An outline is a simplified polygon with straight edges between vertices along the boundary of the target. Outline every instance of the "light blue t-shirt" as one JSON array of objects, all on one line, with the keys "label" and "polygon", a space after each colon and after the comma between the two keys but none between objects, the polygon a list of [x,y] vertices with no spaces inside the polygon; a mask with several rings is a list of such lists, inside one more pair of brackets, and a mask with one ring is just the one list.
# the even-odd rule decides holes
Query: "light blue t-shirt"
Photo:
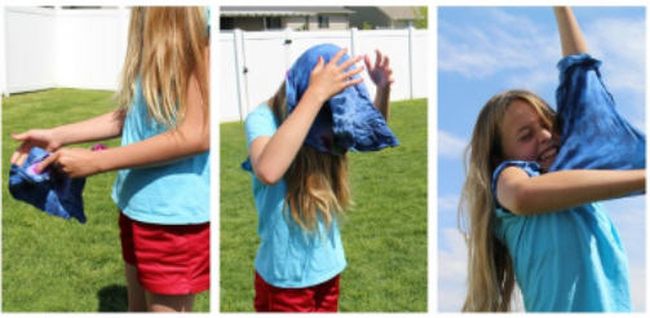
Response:
[{"label": "light blue t-shirt", "polygon": [[[169,163],[155,166],[119,170],[113,187],[112,198],[125,215],[132,219],[147,223],[170,225],[181,224],[196,224],[209,222],[209,201],[210,197],[209,166],[209,152],[200,154],[173,161]],[[150,138],[164,132],[168,129],[149,116],[139,79],[136,83],[135,94],[130,108],[125,118],[122,133],[121,145],[123,146]]]},{"label": "light blue t-shirt", "polygon": [[[600,204],[594,203],[552,213],[546,213],[533,216],[517,216],[497,204],[494,220],[494,234],[508,249],[513,261],[516,279],[522,292],[526,311],[581,312],[627,312],[632,310],[629,288],[627,258],[616,229]],[[515,166],[521,168],[531,177],[539,176],[540,168],[537,163],[524,161],[505,161],[493,173],[492,189],[496,199],[496,186],[499,175],[507,166]]]},{"label": "light blue t-shirt", "polygon": [[[253,193],[259,219],[258,228],[258,234],[260,238],[260,244],[255,260],[255,269],[264,280],[271,285],[283,288],[300,288],[317,285],[330,279],[343,271],[346,265],[343,247],[337,222],[333,221],[328,229],[319,219],[318,229],[311,233],[306,233],[292,220],[287,206],[285,212],[286,182],[282,180],[273,185],[265,185],[252,173]],[[257,138],[261,136],[273,136],[277,129],[273,113],[267,105],[262,104],[247,116],[245,126],[248,146]]]}]

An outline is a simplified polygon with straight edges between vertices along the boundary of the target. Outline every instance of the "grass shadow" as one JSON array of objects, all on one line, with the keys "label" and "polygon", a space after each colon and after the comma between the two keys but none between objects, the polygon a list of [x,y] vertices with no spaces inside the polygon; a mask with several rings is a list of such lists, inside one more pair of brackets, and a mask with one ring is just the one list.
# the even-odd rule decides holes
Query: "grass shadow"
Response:
[{"label": "grass shadow", "polygon": [[101,288],[97,294],[99,301],[99,305],[98,312],[126,312],[128,309],[128,303],[127,290],[126,286],[118,285],[114,284]]}]

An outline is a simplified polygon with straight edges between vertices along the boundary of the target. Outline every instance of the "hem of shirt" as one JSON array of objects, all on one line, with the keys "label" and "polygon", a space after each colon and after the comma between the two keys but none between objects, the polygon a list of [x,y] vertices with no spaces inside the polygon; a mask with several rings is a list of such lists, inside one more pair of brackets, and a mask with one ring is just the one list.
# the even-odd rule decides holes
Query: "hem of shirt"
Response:
[{"label": "hem of shirt", "polygon": [[208,213],[207,217],[186,219],[182,218],[158,217],[151,215],[151,212],[145,212],[139,211],[120,205],[118,201],[113,197],[113,201],[122,212],[124,214],[133,220],[145,223],[153,224],[166,225],[178,225],[201,224],[210,222],[210,217]]},{"label": "hem of shirt", "polygon": [[308,282],[302,281],[284,281],[279,283],[269,280],[267,275],[255,266],[255,270],[262,278],[266,283],[275,287],[282,288],[304,288],[318,285],[327,281],[342,273],[346,267],[348,262],[344,261],[341,266],[337,267],[330,271],[328,271],[323,274],[318,276],[318,278]]}]

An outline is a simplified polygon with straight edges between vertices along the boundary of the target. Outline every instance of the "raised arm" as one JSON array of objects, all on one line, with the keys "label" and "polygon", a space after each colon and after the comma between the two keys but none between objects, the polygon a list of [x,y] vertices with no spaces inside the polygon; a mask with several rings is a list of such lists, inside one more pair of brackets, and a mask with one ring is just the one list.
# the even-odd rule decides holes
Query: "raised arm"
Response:
[{"label": "raised arm", "polygon": [[553,212],[566,209],[591,202],[619,197],[634,192],[645,190],[645,170],[567,170],[547,173],[534,177],[529,177],[522,169],[515,167],[507,167],[501,174],[497,183],[497,196],[499,203],[514,214],[523,215],[532,215]]},{"label": "raised arm", "polygon": [[376,50],[376,56],[374,64],[371,63],[370,59],[366,54],[364,60],[368,74],[373,82],[376,86],[376,91],[374,105],[380,112],[385,119],[388,120],[390,112],[390,98],[391,86],[394,81],[392,69],[390,65],[390,61],[388,56],[384,55],[378,50]]},{"label": "raised arm", "polygon": [[567,56],[572,54],[587,53],[587,45],[583,35],[570,7],[554,7],[554,12],[556,19],[560,36],[563,56]]}]

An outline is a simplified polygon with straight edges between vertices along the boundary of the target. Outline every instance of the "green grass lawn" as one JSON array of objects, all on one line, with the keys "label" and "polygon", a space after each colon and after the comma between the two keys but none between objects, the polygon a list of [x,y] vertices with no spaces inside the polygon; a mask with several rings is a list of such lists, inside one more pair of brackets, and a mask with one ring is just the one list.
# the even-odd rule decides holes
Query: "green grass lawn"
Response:
[{"label": "green grass lawn", "polygon": [[[340,310],[350,312],[393,312],[416,311],[422,312],[427,310],[427,234],[427,110],[426,99],[392,103],[391,127],[400,140],[401,146],[374,153],[350,153],[350,179],[355,206],[348,214],[342,227],[342,233],[348,264],[341,281]],[[242,123],[221,124],[221,171],[220,282],[221,312],[253,311],[253,262],[258,244],[257,229],[257,218],[253,202],[250,176],[238,167],[246,157],[245,138]]]},{"label": "green grass lawn", "polygon": [[[16,95],[3,99],[2,108],[2,177],[2,303],[4,312],[77,312],[126,311],[126,287],[121,256],[117,222],[118,211],[109,195],[115,173],[108,173],[88,178],[84,192],[85,210],[88,221],[84,226],[73,220],[68,221],[48,215],[24,203],[14,200],[9,193],[6,184],[10,164],[9,159],[17,144],[10,137],[10,133],[24,131],[30,128],[45,128],[89,118],[112,110],[115,106],[111,98],[113,92],[67,89],[55,89],[46,91]],[[209,311],[209,292],[198,296],[195,303],[195,311]],[[106,143],[110,146],[118,146],[119,140]]]}]

